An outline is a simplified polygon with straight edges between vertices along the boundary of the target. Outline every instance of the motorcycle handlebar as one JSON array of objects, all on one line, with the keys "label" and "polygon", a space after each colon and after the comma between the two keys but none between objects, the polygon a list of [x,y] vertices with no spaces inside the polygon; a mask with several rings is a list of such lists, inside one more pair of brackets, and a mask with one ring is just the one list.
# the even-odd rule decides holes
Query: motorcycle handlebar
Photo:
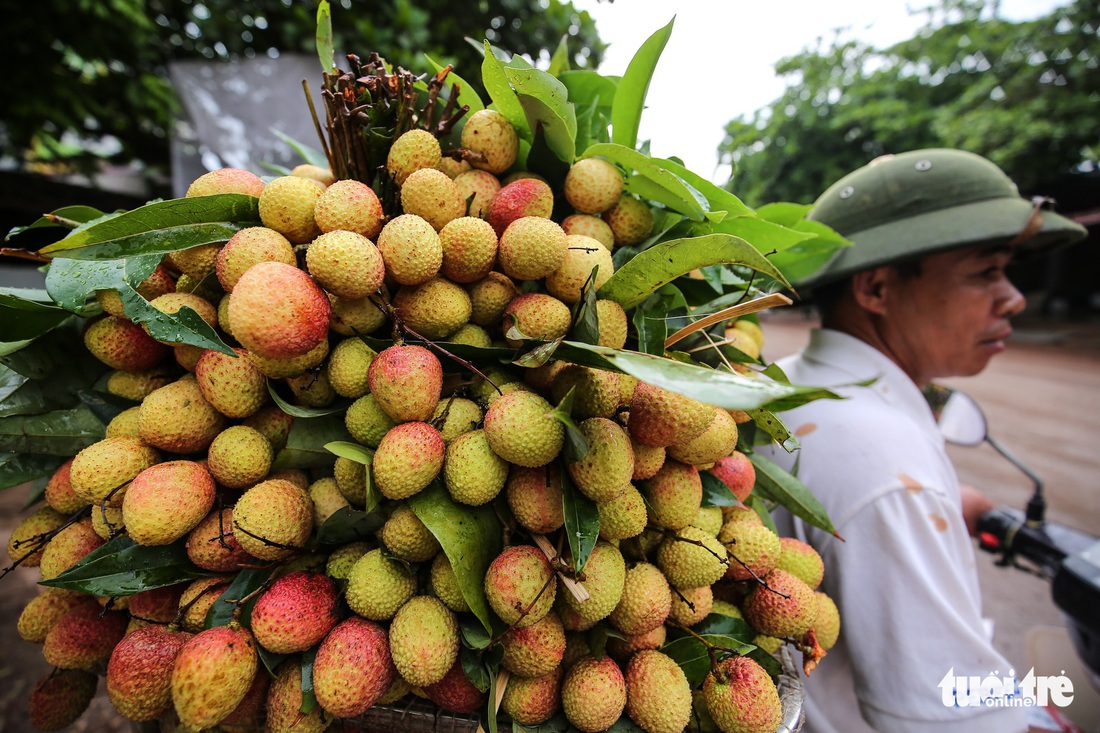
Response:
[{"label": "motorcycle handlebar", "polygon": [[977,527],[979,547],[984,550],[1001,556],[1000,564],[1012,564],[1016,557],[1024,558],[1034,564],[1048,577],[1053,577],[1067,556],[1081,551],[1095,543],[1096,539],[1066,526],[1051,522],[1029,522],[1023,512],[1007,507],[999,507],[984,514],[979,518]]}]

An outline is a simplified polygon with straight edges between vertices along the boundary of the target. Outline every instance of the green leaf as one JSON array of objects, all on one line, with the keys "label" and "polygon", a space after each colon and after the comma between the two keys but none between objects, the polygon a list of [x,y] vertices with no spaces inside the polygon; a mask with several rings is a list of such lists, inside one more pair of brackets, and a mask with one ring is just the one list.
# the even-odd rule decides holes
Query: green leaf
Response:
[{"label": "green leaf", "polygon": [[678,239],[660,243],[638,254],[612,275],[598,292],[599,298],[614,300],[628,310],[638,304],[656,290],[680,276],[699,268],[717,264],[741,265],[766,274],[781,282],[787,283],[780,272],[751,245],[742,239],[726,234],[712,234],[697,237]]},{"label": "green leaf", "polygon": [[[710,656],[704,643],[692,637],[685,636],[666,643],[660,650],[671,658],[680,666],[692,688],[697,688],[705,679],[711,668]],[[707,642],[724,648],[736,650],[740,653],[748,653],[753,647],[730,636],[712,634],[703,635]]]},{"label": "green leaf", "polygon": [[459,655],[463,670],[470,682],[482,692],[487,692],[491,686],[492,680],[490,675],[478,652],[467,647],[461,647]]},{"label": "green leaf", "polygon": [[301,676],[300,680],[302,701],[299,711],[302,715],[307,715],[312,712],[318,703],[314,692],[313,675],[313,667],[318,647],[314,647],[302,653],[301,662]]},{"label": "green leaf", "polygon": [[461,637],[464,645],[469,648],[475,650],[482,650],[487,648],[493,639],[479,623],[475,623],[467,617],[460,617],[459,622]]},{"label": "green leaf", "polygon": [[347,401],[341,400],[336,404],[325,407],[314,408],[291,404],[278,394],[276,387],[278,381],[268,378],[267,383],[268,393],[281,411],[296,418],[314,418],[346,413],[348,405]]},{"label": "green leaf", "polygon": [[43,580],[39,584],[101,596],[118,597],[189,581],[204,574],[188,560],[184,540],[165,546],[141,546],[125,535],[109,541],[51,580]]},{"label": "green leaf", "polygon": [[384,525],[385,519],[379,512],[359,510],[351,507],[344,507],[331,514],[317,531],[318,543],[329,545],[341,545],[370,538]]},{"label": "green leaf", "polygon": [[571,415],[575,391],[575,387],[571,387],[558,405],[550,412],[550,416],[562,423],[565,429],[565,442],[562,454],[566,462],[573,463],[581,460],[587,455],[589,448],[587,439],[576,424]]},{"label": "green leaf", "polygon": [[569,733],[576,731],[566,717],[564,713],[560,711],[549,719],[538,725],[523,725],[513,721],[512,729],[513,733]]},{"label": "green leaf", "polygon": [[[729,218],[714,226],[714,231],[732,235],[747,241],[760,252],[766,254],[781,254],[802,243],[815,238],[813,234],[796,230],[758,218],[746,216],[738,216]],[[769,260],[789,279],[790,275],[777,264],[774,255]]]},{"label": "green leaf", "polygon": [[[771,410],[762,408],[747,410],[757,428],[762,430],[789,453],[798,447],[797,439],[791,432],[783,420]],[[790,382],[778,382],[788,384]]]},{"label": "green leaf", "polygon": [[[452,70],[448,74],[445,81],[448,86],[457,84],[458,88],[457,104],[460,106],[465,105],[469,107],[469,116],[485,108],[485,106],[474,86],[467,82]],[[425,53],[424,58],[436,74],[446,67]]]},{"label": "green leaf", "polygon": [[612,110],[613,142],[634,149],[637,144],[637,135],[649,85],[657,63],[671,34],[674,20],[650,36],[634,55],[617,87]]},{"label": "green leaf", "polygon": [[599,534],[599,519],[596,504],[579,491],[573,483],[566,468],[561,467],[560,471],[565,532],[576,572],[580,572],[587,562],[597,542]]},{"label": "green leaf", "polygon": [[581,158],[600,156],[629,170],[636,171],[644,179],[632,184],[632,177],[627,179],[627,188],[638,188],[638,193],[644,197],[657,201],[694,220],[699,221],[704,220],[708,205],[706,198],[675,173],[664,167],[654,159],[629,147],[614,143],[596,143],[585,150]]},{"label": "green leaf", "polygon": [[755,512],[760,517],[761,521],[768,529],[777,534],[779,533],[769,508],[768,503],[754,494],[750,494],[746,501],[746,505]]},{"label": "green leaf", "polygon": [[709,471],[700,471],[699,475],[702,481],[703,494],[701,503],[701,507],[733,507],[742,505],[726,484]]},{"label": "green leaf", "polygon": [[438,479],[430,485],[407,500],[416,515],[435,536],[451,564],[464,598],[487,632],[492,634],[492,613],[485,597],[483,585],[485,574],[491,562],[500,554],[503,544],[501,525],[490,505],[475,507],[456,504]]},{"label": "green leaf", "polygon": [[618,78],[605,76],[591,70],[571,70],[563,72],[558,78],[568,90],[569,99],[578,107],[587,107],[595,104],[598,110],[610,115],[618,83]]},{"label": "green leaf", "polygon": [[568,47],[567,42],[568,36],[563,36],[560,40],[551,58],[547,72],[558,79],[562,73],[570,70],[570,64]]},{"label": "green leaf", "polygon": [[248,226],[259,226],[258,198],[241,194],[216,194],[216,195],[176,199],[149,204],[71,233],[63,239],[40,250],[40,254],[56,257],[62,253],[69,258],[91,260],[108,260],[144,254],[167,253],[205,244],[227,241],[237,231]]},{"label": "green leaf", "polygon": [[335,71],[335,50],[330,5],[328,0],[319,0],[316,16],[316,46],[322,69],[326,73]]},{"label": "green leaf", "polygon": [[[305,163],[327,169],[329,166],[329,162],[323,152],[302,143],[274,128],[269,128],[269,131],[285,143],[301,157]],[[289,171],[285,174],[289,175]]]},{"label": "green leaf", "polygon": [[326,449],[335,455],[347,459],[365,466],[365,502],[364,511],[370,513],[378,506],[382,498],[374,488],[371,467],[373,463],[374,450],[356,443],[340,441],[325,444]]},{"label": "green leaf", "polygon": [[823,506],[803,483],[769,459],[759,453],[753,452],[748,455],[756,471],[756,486],[755,491],[767,498],[777,502],[793,514],[814,526],[836,535],[836,531]]},{"label": "green leaf", "polygon": [[718,186],[687,168],[675,160],[653,158],[653,162],[677,176],[706,198],[711,212],[723,211],[727,213],[726,220],[732,217],[753,217],[757,214],[736,196],[730,192]]},{"label": "green leaf", "polygon": [[13,237],[32,229],[70,226],[70,223],[82,224],[104,216],[104,212],[89,206],[75,205],[60,208],[26,226],[12,228],[6,236],[5,241],[9,240]]},{"label": "green leaf", "polygon": [[816,399],[837,397],[833,392],[820,388],[778,384],[725,371],[637,352],[613,349],[574,342],[563,342],[556,351],[557,358],[573,363],[596,368],[627,373],[641,380],[722,408],[744,410],[766,405],[778,410],[789,409]]},{"label": "green leaf", "polygon": [[627,715],[621,715],[616,722],[607,729],[606,733],[645,733],[644,729],[639,726]]},{"label": "green leaf", "polygon": [[32,415],[18,415],[0,418],[0,452],[13,453],[44,454],[58,456],[73,456],[85,447],[103,439],[105,427],[88,407],[82,406],[67,410],[58,410]]},{"label": "green leaf", "polygon": [[239,605],[233,601],[239,601],[260,588],[273,574],[277,568],[276,564],[265,568],[244,569],[239,571],[227,588],[215,601],[207,613],[204,624],[206,629],[227,625],[232,619]]},{"label": "green leaf", "polygon": [[599,266],[595,265],[582,287],[580,299],[572,306],[572,314],[570,335],[575,340],[591,344],[599,344],[599,330],[596,291],[594,284],[598,274]]},{"label": "green leaf", "polygon": [[568,91],[562,83],[546,72],[536,69],[518,69],[505,67],[505,74],[523,109],[530,130],[542,129],[548,146],[561,161],[571,165],[576,155],[575,142],[577,127],[575,108],[568,100]]},{"label": "green leaf", "polygon": [[486,40],[482,69],[482,82],[497,110],[509,120],[515,128],[519,137],[529,143],[533,141],[533,132],[528,123],[525,111],[510,83],[504,66],[494,53],[490,44]]},{"label": "green leaf", "polygon": [[661,356],[665,354],[665,344],[670,328],[670,318],[687,314],[687,303],[682,293],[676,286],[669,284],[660,288],[641,303],[634,311],[633,322],[637,333],[638,349],[643,353]]},{"label": "green leaf", "polygon": [[295,418],[288,437],[286,446],[276,457],[272,470],[277,471],[292,468],[331,468],[334,462],[333,455],[325,446],[334,442],[353,442],[345,426],[343,415],[335,414],[322,417],[303,419]]},{"label": "green leaf", "polygon": [[68,312],[55,306],[35,302],[0,292],[0,341],[6,342],[33,339],[51,330],[71,316]]},{"label": "green leaf", "polygon": [[33,480],[51,476],[64,461],[65,457],[43,455],[4,453],[0,455],[0,490],[18,486]]},{"label": "green leaf", "polygon": [[766,204],[756,209],[756,215],[765,220],[787,227],[793,227],[805,217],[813,208],[813,204],[798,204],[786,202],[775,202]]},{"label": "green leaf", "polygon": [[281,654],[275,654],[267,650],[260,645],[256,645],[256,649],[260,660],[264,667],[272,678],[276,677],[279,668],[289,655]]}]

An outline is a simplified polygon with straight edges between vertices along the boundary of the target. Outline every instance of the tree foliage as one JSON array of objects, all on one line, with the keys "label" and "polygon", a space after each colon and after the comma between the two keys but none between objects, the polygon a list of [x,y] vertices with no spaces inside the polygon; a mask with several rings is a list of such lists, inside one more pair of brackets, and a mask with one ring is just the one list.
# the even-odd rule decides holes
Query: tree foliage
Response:
[{"label": "tree foliage", "polygon": [[878,155],[925,147],[955,147],[982,154],[998,164],[1028,193],[1062,177],[1095,171],[1100,160],[1100,138],[1095,121],[1100,118],[1100,1],[1078,0],[1031,22],[1011,22],[998,17],[995,0],[944,0],[938,7],[926,9],[927,23],[913,38],[882,50],[841,35],[778,63],[776,70],[788,82],[784,94],[769,106],[729,122],[719,154],[736,169],[727,187],[753,206],[775,200],[811,202],[832,182]]},{"label": "tree foliage", "polygon": [[[0,112],[0,154],[20,160],[72,162],[88,158],[89,150],[122,163],[135,158],[155,167],[168,163],[168,136],[178,104],[164,70],[168,61],[181,58],[236,59],[290,52],[314,53],[316,1],[298,0],[255,0],[246,4],[224,0],[60,0],[56,2],[24,3],[0,25],[0,68],[5,69],[5,102]],[[423,68],[423,53],[462,70],[480,68],[481,52],[465,40],[468,35],[479,43],[484,39],[535,59],[566,37],[574,66],[597,67],[605,47],[589,14],[575,9],[571,2],[559,0],[398,0],[387,2],[336,0],[333,7],[336,48],[363,55],[375,50],[390,62],[410,68]],[[109,135],[118,143],[100,147],[91,142]],[[74,137],[90,144],[70,144]]]}]

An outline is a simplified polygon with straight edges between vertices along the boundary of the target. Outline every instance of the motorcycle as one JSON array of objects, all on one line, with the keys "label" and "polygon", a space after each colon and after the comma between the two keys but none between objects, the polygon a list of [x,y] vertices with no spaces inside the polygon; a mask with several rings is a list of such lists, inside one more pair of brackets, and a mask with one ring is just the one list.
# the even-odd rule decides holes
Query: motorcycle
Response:
[{"label": "motorcycle", "polygon": [[948,443],[971,447],[987,444],[1027,476],[1034,483],[1034,490],[1023,510],[1001,505],[979,517],[977,537],[980,549],[998,555],[997,564],[1030,572],[1051,581],[1053,602],[1066,618],[1066,632],[1090,682],[1096,691],[1078,691],[1091,699],[1085,705],[1098,711],[1087,714],[1088,722],[1077,724],[1100,731],[1100,538],[1046,519],[1046,502],[1042,478],[1006,447],[989,434],[986,418],[979,405],[966,393],[937,385],[926,392],[941,432]]}]

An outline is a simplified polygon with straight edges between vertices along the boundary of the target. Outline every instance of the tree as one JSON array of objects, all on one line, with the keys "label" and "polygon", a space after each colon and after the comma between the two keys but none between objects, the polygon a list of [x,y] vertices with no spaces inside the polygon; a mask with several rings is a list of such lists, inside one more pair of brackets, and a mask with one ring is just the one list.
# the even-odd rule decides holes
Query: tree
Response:
[{"label": "tree", "polygon": [[[165,72],[166,62],[180,58],[236,59],[283,52],[314,52],[316,0],[258,0],[244,4],[227,0],[69,0],[54,3],[32,2],[9,14],[0,30],[0,68],[5,69],[5,102],[0,113],[0,154],[31,165],[71,165],[97,158],[124,163],[137,159],[152,167],[167,166],[169,133],[178,104]],[[538,57],[567,37],[573,65],[597,67],[605,47],[589,14],[562,0],[394,0],[387,2],[333,0],[335,47],[364,56],[375,50],[392,63],[420,71],[426,68],[423,52],[461,71],[480,64],[481,52],[465,39],[487,40],[516,53]]]},{"label": "tree", "polygon": [[784,94],[769,106],[729,122],[719,154],[736,169],[727,187],[751,205],[780,200],[810,203],[830,183],[881,154],[925,147],[955,147],[982,154],[1001,166],[1028,193],[1065,178],[1097,171],[1100,153],[1096,122],[1100,117],[1100,42],[1100,1],[1078,0],[1031,22],[1010,22],[998,17],[996,0],[943,0],[940,5],[925,10],[929,19],[915,37],[883,50],[839,36],[777,63],[777,72],[788,81]]}]

